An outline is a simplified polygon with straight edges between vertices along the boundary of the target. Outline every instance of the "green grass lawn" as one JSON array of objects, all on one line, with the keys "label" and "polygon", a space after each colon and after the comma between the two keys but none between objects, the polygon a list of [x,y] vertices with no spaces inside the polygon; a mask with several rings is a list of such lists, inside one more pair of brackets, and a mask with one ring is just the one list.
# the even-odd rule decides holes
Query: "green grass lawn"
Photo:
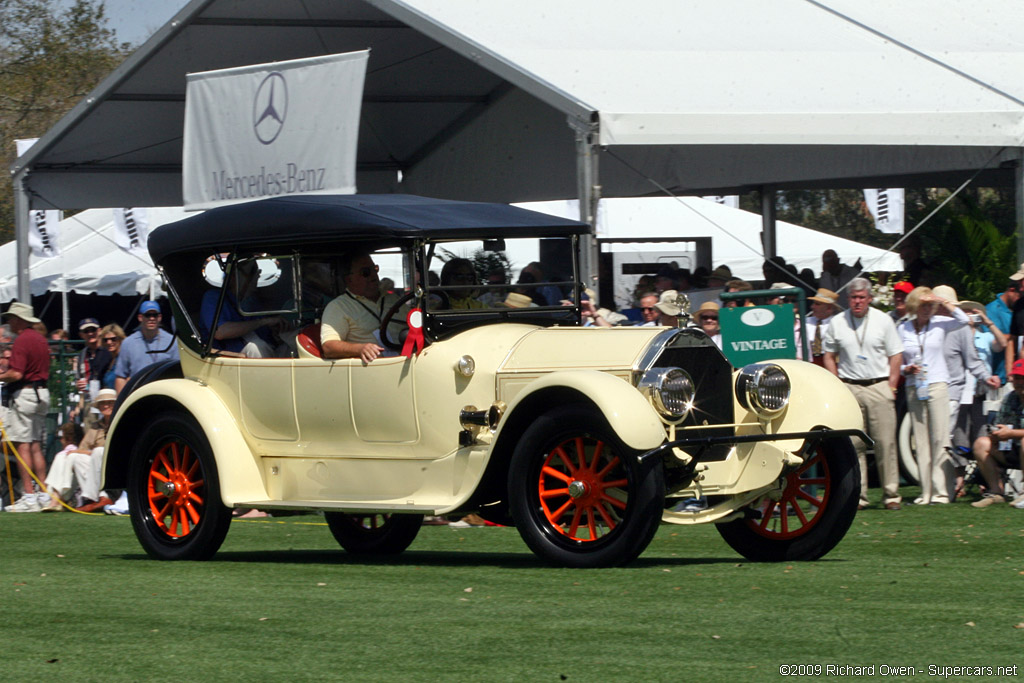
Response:
[{"label": "green grass lawn", "polygon": [[599,570],[554,569],[539,563],[512,528],[425,527],[407,553],[391,560],[355,559],[337,547],[321,518],[311,515],[262,520],[236,520],[220,553],[209,563],[150,561],[135,540],[128,518],[0,513],[0,614],[0,680],[114,681],[445,680],[603,681],[608,680],[711,681],[776,680],[782,664],[875,665],[904,665],[916,667],[925,679],[930,665],[1024,665],[1024,512],[1005,505],[978,511],[962,503],[954,506],[861,511],[844,541],[824,559],[810,563],[752,564],[735,554],[710,526],[690,528],[663,526],[644,556],[627,568]]}]

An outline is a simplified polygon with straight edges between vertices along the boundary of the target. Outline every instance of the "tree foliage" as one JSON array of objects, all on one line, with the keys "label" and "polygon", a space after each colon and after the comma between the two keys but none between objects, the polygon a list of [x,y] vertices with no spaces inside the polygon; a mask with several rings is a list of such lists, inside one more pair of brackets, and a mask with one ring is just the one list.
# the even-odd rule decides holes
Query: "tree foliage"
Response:
[{"label": "tree foliage", "polygon": [[[956,289],[961,298],[987,302],[1004,289],[1008,275],[1017,269],[1014,196],[1012,188],[967,187],[914,233],[920,240],[923,259],[950,285]],[[903,236],[878,232],[866,207],[862,189],[840,189],[836,190],[782,190],[776,195],[777,219],[885,249],[891,249]],[[911,231],[947,198],[953,190],[941,188],[908,188],[905,192],[905,231]],[[760,213],[760,198],[754,194],[741,197],[741,208]],[[778,253],[785,259],[787,244],[778,244]]]},{"label": "tree foliage", "polygon": [[[39,137],[54,125],[124,59],[130,51],[130,45],[117,43],[115,31],[107,27],[106,11],[102,0],[75,0],[69,7],[54,0],[0,0],[0,105],[0,139],[3,143],[2,159],[6,168],[16,160],[15,139]],[[0,241],[12,240],[14,220],[12,183],[0,183]]]}]

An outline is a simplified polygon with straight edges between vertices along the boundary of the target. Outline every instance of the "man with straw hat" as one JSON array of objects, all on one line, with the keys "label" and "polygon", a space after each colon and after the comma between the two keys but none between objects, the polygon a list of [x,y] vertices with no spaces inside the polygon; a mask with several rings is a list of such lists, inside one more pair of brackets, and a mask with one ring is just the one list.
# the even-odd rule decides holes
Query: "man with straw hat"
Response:
[{"label": "man with straw hat", "polygon": [[36,493],[34,481],[43,482],[46,476],[46,462],[41,445],[45,432],[45,420],[49,405],[48,381],[50,356],[47,341],[32,325],[40,322],[30,305],[14,301],[3,315],[16,337],[13,344],[9,368],[0,375],[3,385],[3,403],[8,409],[5,414],[6,438],[14,444],[18,457],[18,468],[23,490],[23,496],[6,510],[10,512],[39,512],[49,499],[44,492]]},{"label": "man with straw hat", "polygon": [[[828,328],[832,318],[840,309],[838,305],[838,294],[826,288],[818,288],[816,294],[807,298],[810,303],[811,313],[806,319],[806,328],[810,343],[811,362],[824,368],[824,354],[823,341],[825,332]],[[802,344],[797,344],[798,351],[802,349]]]}]

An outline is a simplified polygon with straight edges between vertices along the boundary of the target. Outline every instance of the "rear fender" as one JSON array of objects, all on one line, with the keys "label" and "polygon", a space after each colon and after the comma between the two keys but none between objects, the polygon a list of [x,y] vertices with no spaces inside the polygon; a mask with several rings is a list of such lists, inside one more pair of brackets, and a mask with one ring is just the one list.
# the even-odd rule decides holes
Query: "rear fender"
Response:
[{"label": "rear fender", "polygon": [[130,394],[119,408],[109,431],[104,456],[104,486],[112,488],[126,488],[131,455],[141,435],[154,416],[167,411],[175,411],[186,414],[195,420],[209,442],[218,470],[223,504],[230,506],[243,500],[266,500],[268,496],[265,482],[257,461],[236,425],[234,417],[223,403],[208,389],[193,380],[181,379],[165,379],[145,384]]}]

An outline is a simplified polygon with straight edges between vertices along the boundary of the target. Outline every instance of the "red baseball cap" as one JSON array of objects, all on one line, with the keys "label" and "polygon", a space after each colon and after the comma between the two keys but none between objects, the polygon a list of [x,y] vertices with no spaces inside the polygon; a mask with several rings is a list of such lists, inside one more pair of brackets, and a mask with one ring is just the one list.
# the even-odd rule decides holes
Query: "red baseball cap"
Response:
[{"label": "red baseball cap", "polygon": [[893,286],[894,291],[899,291],[908,294],[914,289],[914,285],[910,282],[906,281],[898,281]]},{"label": "red baseball cap", "polygon": [[1024,376],[1024,359],[1019,359],[1014,362],[1011,371],[1010,375],[1017,375]]}]

